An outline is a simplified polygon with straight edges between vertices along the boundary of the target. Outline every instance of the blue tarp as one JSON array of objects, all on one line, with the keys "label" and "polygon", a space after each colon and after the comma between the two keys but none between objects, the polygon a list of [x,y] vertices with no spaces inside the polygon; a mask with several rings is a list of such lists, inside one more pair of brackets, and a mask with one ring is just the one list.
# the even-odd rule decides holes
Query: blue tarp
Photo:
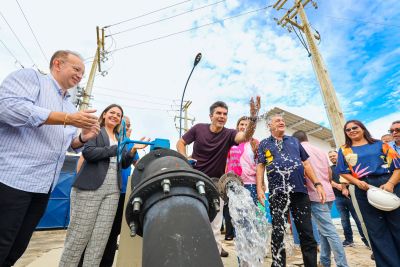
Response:
[{"label": "blue tarp", "polygon": [[75,177],[76,173],[76,164],[79,157],[77,156],[66,156],[66,158],[63,166],[61,172],[58,182],[56,186],[51,194],[47,208],[42,218],[37,227],[37,229],[60,228],[66,228],[69,223],[70,199],[70,195],[71,187]]}]

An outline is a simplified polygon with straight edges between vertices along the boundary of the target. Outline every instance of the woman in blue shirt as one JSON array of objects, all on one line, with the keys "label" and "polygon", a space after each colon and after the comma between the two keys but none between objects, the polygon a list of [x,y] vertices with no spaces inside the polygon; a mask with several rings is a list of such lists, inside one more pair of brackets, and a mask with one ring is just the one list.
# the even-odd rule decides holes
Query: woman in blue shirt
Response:
[{"label": "woman in blue shirt", "polygon": [[379,187],[400,196],[400,159],[398,154],[387,144],[372,138],[369,132],[361,122],[356,120],[351,120],[345,123],[344,130],[346,144],[340,148],[338,158],[337,169],[341,175],[351,183],[355,185],[355,195],[362,215],[366,225],[377,267],[386,267],[400,266],[400,209],[389,211],[380,210],[369,204],[367,197],[367,191],[370,186]]}]

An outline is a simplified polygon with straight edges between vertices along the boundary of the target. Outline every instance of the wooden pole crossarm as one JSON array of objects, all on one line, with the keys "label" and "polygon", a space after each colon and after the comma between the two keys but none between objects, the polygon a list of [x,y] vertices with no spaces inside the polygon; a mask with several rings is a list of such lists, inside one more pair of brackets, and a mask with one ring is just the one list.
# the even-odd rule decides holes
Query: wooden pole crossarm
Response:
[{"label": "wooden pole crossarm", "polygon": [[[285,22],[288,22],[292,25],[298,28],[299,30],[304,31],[304,29],[302,25],[300,25],[294,21],[292,20],[288,20]],[[285,24],[281,26],[283,27],[287,24],[285,23]]]}]

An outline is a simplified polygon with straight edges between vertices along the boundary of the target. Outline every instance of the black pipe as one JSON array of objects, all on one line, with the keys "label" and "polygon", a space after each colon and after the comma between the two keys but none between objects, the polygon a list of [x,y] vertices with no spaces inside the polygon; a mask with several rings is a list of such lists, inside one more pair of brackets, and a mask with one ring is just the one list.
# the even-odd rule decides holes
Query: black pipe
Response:
[{"label": "black pipe", "polygon": [[138,234],[143,237],[142,267],[164,266],[168,267],[207,266],[219,267],[223,266],[211,228],[211,223],[219,209],[219,193],[212,180],[202,172],[194,170],[184,157],[175,151],[167,149],[159,149],[149,153],[138,162],[132,177],[132,192],[126,210],[126,220],[131,229],[131,236]]},{"label": "black pipe", "polygon": [[165,199],[155,204],[147,213],[145,217],[143,233],[143,255],[142,262],[143,266],[199,267],[212,266],[223,266],[210,224],[207,212],[203,205],[199,205],[199,201],[191,197],[185,196],[178,196],[171,198]]}]

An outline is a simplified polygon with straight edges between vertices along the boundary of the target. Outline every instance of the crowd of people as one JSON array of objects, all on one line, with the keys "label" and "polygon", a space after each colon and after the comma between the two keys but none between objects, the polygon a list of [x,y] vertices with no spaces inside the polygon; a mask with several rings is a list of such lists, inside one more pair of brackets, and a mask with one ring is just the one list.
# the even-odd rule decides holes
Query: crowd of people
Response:
[{"label": "crowd of people", "polygon": [[[346,121],[343,131],[346,141],[339,149],[327,153],[309,142],[307,134],[303,131],[297,131],[292,136],[286,135],[286,124],[282,115],[273,115],[266,121],[271,135],[260,141],[253,138],[261,104],[258,96],[250,101],[250,115],[239,118],[236,129],[225,128],[228,117],[228,106],[220,100],[211,105],[209,111],[210,123],[198,123],[179,139],[176,145],[177,151],[196,162],[193,167],[211,177],[220,177],[230,171],[240,176],[255,205],[269,205],[272,219],[271,253],[273,267],[286,266],[285,236],[288,232],[288,218],[291,217],[293,232],[297,232],[304,264],[307,267],[331,266],[331,252],[337,266],[349,266],[344,248],[355,245],[350,220],[350,214],[355,222],[362,241],[372,250],[376,265],[382,267],[400,266],[400,209],[384,210],[372,205],[368,200],[367,191],[372,188],[380,188],[400,197],[400,121],[393,122],[389,128],[389,134],[382,136],[382,140],[374,139],[362,122],[355,120]],[[112,266],[120,232],[127,180],[133,166],[139,159],[137,151],[147,146],[129,144],[118,158],[117,148],[120,125],[125,120],[128,139],[131,131],[130,121],[119,104],[111,104],[97,117],[94,110],[77,111],[70,101],[68,90],[79,83],[84,73],[83,61],[79,54],[66,50],[59,50],[51,57],[50,74],[46,75],[31,69],[24,69],[11,73],[0,86],[0,204],[0,267],[13,266],[25,251],[36,227],[46,208],[51,191],[56,186],[67,149],[82,153],[77,168],[77,174],[72,187],[70,221],[59,266]],[[222,247],[221,228],[223,217],[229,222],[229,210],[227,205],[218,212],[211,225],[220,257],[228,257],[229,253]],[[334,201],[340,214],[345,239],[342,243],[332,220],[331,211]],[[230,240],[235,239],[232,227],[225,239]],[[193,143],[192,155],[187,154],[187,146]],[[318,243],[320,247],[320,259],[316,259]],[[357,203],[360,212],[358,213],[352,203]],[[224,206],[224,201],[220,198],[220,207]]]}]

